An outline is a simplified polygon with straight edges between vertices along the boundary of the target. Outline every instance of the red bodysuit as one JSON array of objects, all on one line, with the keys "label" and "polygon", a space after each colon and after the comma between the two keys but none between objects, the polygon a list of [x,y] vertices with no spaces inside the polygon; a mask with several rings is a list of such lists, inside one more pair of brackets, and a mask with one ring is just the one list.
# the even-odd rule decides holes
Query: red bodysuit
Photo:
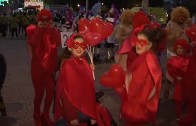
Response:
[{"label": "red bodysuit", "polygon": [[46,95],[44,104],[44,108],[43,113],[44,115],[49,117],[50,105],[51,107],[53,97],[54,85],[54,74],[56,69],[57,71],[57,48],[60,44],[61,40],[60,36],[60,32],[57,29],[53,28],[43,28],[35,27],[35,29],[31,31],[28,35],[28,43],[31,47],[32,54],[31,67],[31,75],[34,87],[35,94],[34,101],[34,119],[36,120],[39,118],[40,114],[40,109],[44,93],[46,90]]}]

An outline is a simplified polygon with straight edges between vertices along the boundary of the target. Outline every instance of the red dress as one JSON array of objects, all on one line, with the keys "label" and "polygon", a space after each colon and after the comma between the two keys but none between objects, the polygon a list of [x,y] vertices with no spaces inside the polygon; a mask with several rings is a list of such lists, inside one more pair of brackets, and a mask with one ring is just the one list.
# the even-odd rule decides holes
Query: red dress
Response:
[{"label": "red dress", "polygon": [[[158,105],[159,98],[160,94],[161,82],[162,75],[160,66],[159,65],[158,60],[152,51],[149,51],[137,57],[130,68],[127,70],[131,73],[132,77],[131,82],[130,80],[128,90],[127,97],[128,95],[127,100],[124,100],[121,107],[121,112],[122,116],[125,120],[127,126],[135,124],[154,122],[156,118],[156,116]],[[153,89],[155,89],[152,97],[150,97],[150,93],[151,94]]]},{"label": "red dress", "polygon": [[[58,79],[56,93],[55,115],[55,121],[57,121],[63,116],[68,123],[72,120],[77,119],[77,114],[80,112],[92,118],[92,119],[96,119],[97,118],[96,105],[95,93],[93,76],[92,75],[92,71],[89,65],[85,59],[81,58],[71,57],[70,59],[66,60],[63,61],[60,71]],[[61,103],[65,103],[62,107]]]},{"label": "red dress", "polygon": [[[189,57],[185,56],[174,56],[170,58],[167,63],[167,69],[169,74],[174,80],[174,90],[173,99],[176,101],[182,102],[184,100],[184,96],[182,90],[182,86],[183,80],[187,67],[187,66],[189,62]],[[176,77],[180,77],[183,79],[181,80],[177,80]]]}]

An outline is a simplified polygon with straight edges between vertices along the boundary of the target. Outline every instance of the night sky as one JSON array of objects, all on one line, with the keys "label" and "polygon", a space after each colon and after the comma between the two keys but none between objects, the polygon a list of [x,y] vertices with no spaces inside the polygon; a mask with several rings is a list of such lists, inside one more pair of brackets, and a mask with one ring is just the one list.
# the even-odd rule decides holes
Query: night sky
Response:
[{"label": "night sky", "polygon": [[[109,7],[110,7],[111,4],[114,4],[118,7],[116,8],[120,8],[118,9],[122,8],[123,4],[123,2],[127,0],[101,0],[100,1]],[[72,6],[76,6],[77,4],[77,3],[84,6],[86,5],[85,2],[86,4],[86,0],[68,0],[66,1],[70,1],[68,3],[71,1],[72,3],[71,2]],[[90,8],[94,5],[93,4],[97,2],[99,0],[89,0],[89,6]]]}]

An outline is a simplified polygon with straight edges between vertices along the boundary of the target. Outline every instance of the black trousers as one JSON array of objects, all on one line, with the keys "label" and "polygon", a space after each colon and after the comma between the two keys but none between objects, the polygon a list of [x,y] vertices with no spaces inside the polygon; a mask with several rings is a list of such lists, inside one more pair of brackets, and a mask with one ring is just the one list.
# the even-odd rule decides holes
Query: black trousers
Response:
[{"label": "black trousers", "polygon": [[18,33],[17,28],[11,28],[11,37],[14,37],[14,32],[17,38],[18,37]]}]

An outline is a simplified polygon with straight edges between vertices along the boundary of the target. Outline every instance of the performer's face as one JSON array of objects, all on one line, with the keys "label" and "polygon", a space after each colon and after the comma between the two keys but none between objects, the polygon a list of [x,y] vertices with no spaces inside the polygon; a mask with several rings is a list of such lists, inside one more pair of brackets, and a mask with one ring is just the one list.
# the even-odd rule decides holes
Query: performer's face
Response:
[{"label": "performer's face", "polygon": [[140,33],[137,37],[138,41],[137,39],[136,46],[136,53],[140,55],[141,54],[145,52],[149,51],[152,45],[152,43],[150,43],[145,35],[141,34]]},{"label": "performer's face", "polygon": [[181,45],[177,45],[177,47],[176,51],[177,55],[181,55],[185,54],[185,50]]},{"label": "performer's face", "polygon": [[49,25],[50,21],[50,20],[47,16],[43,16],[40,21],[42,22],[42,27],[45,28]]},{"label": "performer's face", "polygon": [[81,57],[84,53],[86,49],[86,45],[83,39],[84,38],[76,38],[76,40],[75,38],[71,48],[72,55],[76,57]]}]

